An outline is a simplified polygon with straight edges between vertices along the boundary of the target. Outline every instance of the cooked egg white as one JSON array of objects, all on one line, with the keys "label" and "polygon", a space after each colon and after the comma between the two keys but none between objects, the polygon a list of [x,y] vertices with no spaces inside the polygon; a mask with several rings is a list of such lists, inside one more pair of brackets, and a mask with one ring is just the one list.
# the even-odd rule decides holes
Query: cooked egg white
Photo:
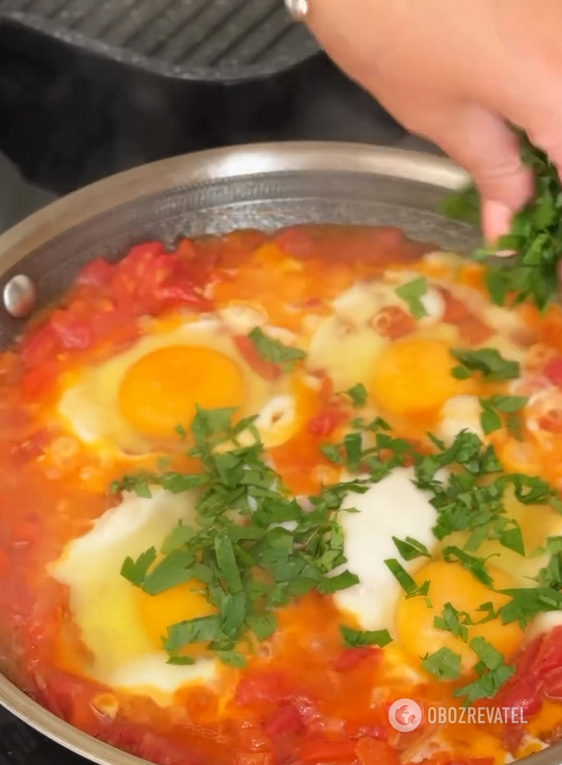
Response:
[{"label": "cooked egg white", "polygon": [[432,495],[417,488],[413,483],[414,471],[408,468],[397,468],[377,484],[373,484],[365,494],[349,493],[342,506],[343,510],[354,509],[358,512],[342,512],[338,517],[344,533],[344,554],[348,561],[345,567],[360,578],[360,583],[334,595],[337,606],[354,617],[362,629],[369,630],[387,628],[393,632],[394,610],[401,592],[399,583],[384,562],[388,559],[397,559],[409,573],[420,567],[420,560],[408,562],[401,560],[392,536],[402,540],[409,536],[431,549],[436,544],[432,531],[438,514],[429,501]]},{"label": "cooked egg white", "polygon": [[266,325],[268,321],[268,315],[264,308],[260,306],[249,305],[246,303],[232,303],[217,311],[217,313],[223,323],[234,333],[247,335],[257,327],[262,327]]},{"label": "cooked egg white", "polygon": [[332,304],[333,314],[321,321],[315,330],[310,342],[307,363],[308,368],[314,371],[322,371],[331,378],[336,390],[344,390],[358,383],[368,385],[378,356],[388,342],[373,331],[370,322],[379,309],[390,300],[399,302],[392,288],[386,287],[379,282],[357,282],[335,299]]},{"label": "cooked egg white", "polygon": [[92,662],[83,668],[84,674],[115,688],[149,695],[159,702],[166,703],[173,692],[187,683],[198,681],[211,682],[217,673],[217,661],[199,652],[193,665],[174,666],[167,663],[168,656],[161,646],[168,626],[183,620],[208,615],[213,610],[194,585],[188,583],[155,596],[146,595],[121,575],[121,568],[127,556],[135,559],[143,552],[152,547],[160,548],[165,537],[178,521],[194,522],[194,499],[191,493],[174,495],[162,489],[154,488],[150,499],[128,494],[119,506],[106,512],[85,535],[70,542],[59,559],[50,568],[50,575],[68,587],[70,607],[74,622],[80,630],[82,640],[93,657]]},{"label": "cooked egg white", "polygon": [[459,395],[447,400],[443,406],[440,412],[436,435],[448,445],[452,444],[458,435],[464,430],[474,433],[482,440],[483,434],[480,419],[482,408],[479,397],[471,395]]},{"label": "cooked egg white", "polygon": [[358,383],[362,383],[368,388],[381,352],[390,343],[367,326],[353,327],[337,316],[332,316],[323,320],[311,341],[307,362],[308,368],[312,371],[322,371],[332,380],[335,391],[342,391],[350,388]]}]

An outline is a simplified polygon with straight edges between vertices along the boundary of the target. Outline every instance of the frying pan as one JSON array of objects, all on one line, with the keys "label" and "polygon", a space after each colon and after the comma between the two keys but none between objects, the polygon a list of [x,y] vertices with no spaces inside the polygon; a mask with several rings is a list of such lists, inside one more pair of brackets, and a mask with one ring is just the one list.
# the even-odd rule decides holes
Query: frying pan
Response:
[{"label": "frying pan", "polygon": [[[193,236],[250,227],[268,229],[308,222],[399,226],[410,236],[440,244],[441,248],[465,251],[474,244],[475,230],[463,224],[447,221],[436,213],[436,205],[447,191],[458,189],[466,180],[465,174],[445,159],[423,154],[352,144],[324,143],[265,144],[216,150],[161,161],[121,174],[84,189],[45,208],[0,237],[0,294],[14,294],[12,279],[21,275],[31,279],[41,306],[66,288],[79,267],[99,254],[111,260],[119,259],[132,244],[155,237],[170,244],[181,234]],[[0,675],[0,704],[40,732],[82,756],[102,765],[139,765],[144,761],[111,747],[75,729],[35,703],[5,677]],[[559,765],[562,761],[562,744],[557,744],[525,759],[526,765]],[[0,308],[0,348],[21,331],[21,322]]]}]

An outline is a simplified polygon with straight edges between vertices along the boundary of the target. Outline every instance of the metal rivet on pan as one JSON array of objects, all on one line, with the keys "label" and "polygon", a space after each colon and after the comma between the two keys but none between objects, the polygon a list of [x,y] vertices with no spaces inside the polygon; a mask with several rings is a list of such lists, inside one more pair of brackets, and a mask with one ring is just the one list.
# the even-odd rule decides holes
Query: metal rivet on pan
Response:
[{"label": "metal rivet on pan", "polygon": [[307,16],[309,12],[309,0],[285,0],[285,4],[288,11],[294,20],[299,22],[304,21]]},{"label": "metal rivet on pan", "polygon": [[3,293],[3,304],[6,310],[12,317],[20,319],[26,318],[31,314],[35,307],[37,300],[37,292],[34,284],[29,277],[22,275],[18,275],[14,277],[5,285]]}]

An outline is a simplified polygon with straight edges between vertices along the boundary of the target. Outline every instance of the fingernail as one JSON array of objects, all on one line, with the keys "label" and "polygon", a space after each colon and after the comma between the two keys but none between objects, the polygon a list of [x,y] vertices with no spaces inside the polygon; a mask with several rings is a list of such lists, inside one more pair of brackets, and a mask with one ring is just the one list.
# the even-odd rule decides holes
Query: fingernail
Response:
[{"label": "fingernail", "polygon": [[[482,215],[482,225],[485,238],[488,243],[492,244],[500,238],[510,232],[511,221],[513,216],[513,211],[503,203],[496,201],[489,201],[484,204]],[[496,254],[500,256],[512,255],[513,251],[501,251]]]}]

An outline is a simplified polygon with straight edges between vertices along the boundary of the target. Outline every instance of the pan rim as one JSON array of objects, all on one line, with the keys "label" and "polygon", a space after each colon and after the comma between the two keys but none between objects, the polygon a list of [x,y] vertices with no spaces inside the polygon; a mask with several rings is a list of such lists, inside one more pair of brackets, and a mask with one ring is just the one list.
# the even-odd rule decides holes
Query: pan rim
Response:
[{"label": "pan rim", "polygon": [[406,180],[448,190],[458,190],[468,181],[467,173],[447,159],[427,153],[359,143],[301,141],[295,142],[261,143],[207,150],[164,159],[113,175],[85,187],[51,203],[0,235],[0,278],[26,255],[73,227],[122,205],[176,188],[201,186],[215,181],[286,172],[347,172]]}]

